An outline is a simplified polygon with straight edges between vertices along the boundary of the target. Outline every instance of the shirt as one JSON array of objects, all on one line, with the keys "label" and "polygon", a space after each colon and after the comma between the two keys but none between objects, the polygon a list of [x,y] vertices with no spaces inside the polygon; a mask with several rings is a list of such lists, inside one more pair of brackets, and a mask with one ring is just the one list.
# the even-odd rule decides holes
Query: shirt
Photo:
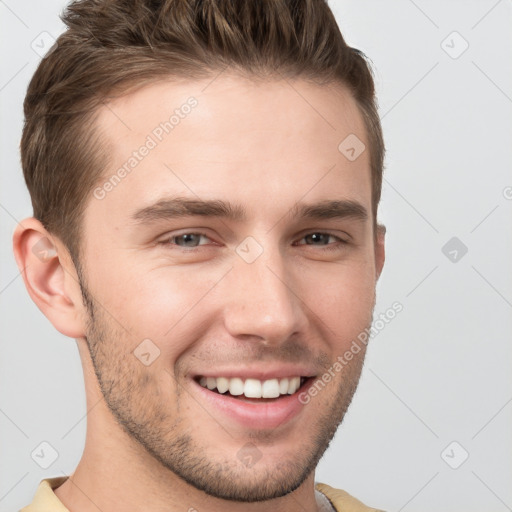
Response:
[{"label": "shirt", "polygon": [[[21,509],[20,512],[70,512],[57,497],[53,491],[65,481],[69,477],[56,477],[42,480],[38,487],[33,500],[31,504]],[[383,512],[376,509],[368,507],[345,491],[337,489],[321,483],[316,483],[315,488],[326,496],[337,512]]]}]

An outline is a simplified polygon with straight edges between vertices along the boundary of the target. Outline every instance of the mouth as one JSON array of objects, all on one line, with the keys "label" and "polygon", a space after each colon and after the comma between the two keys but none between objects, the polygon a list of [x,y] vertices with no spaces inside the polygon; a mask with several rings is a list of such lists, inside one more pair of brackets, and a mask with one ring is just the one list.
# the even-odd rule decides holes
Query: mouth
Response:
[{"label": "mouth", "polygon": [[220,370],[218,375],[196,375],[191,378],[194,385],[191,389],[198,401],[208,413],[222,425],[227,419],[240,427],[251,430],[273,430],[275,434],[283,429],[288,429],[297,424],[294,419],[305,414],[311,415],[313,409],[304,406],[304,402],[300,400],[301,393],[307,392],[314,383],[317,376],[305,375],[291,369],[287,371],[283,368],[276,368],[274,372],[268,367],[266,371],[253,368],[244,375],[241,371],[234,374],[225,373]]},{"label": "mouth", "polygon": [[284,378],[274,378],[263,380],[251,378],[243,379],[239,377],[230,378],[226,377],[213,377],[197,376],[194,379],[201,387],[214,393],[246,402],[253,403],[257,403],[274,402],[297,393],[309,383],[314,377],[296,376]]}]

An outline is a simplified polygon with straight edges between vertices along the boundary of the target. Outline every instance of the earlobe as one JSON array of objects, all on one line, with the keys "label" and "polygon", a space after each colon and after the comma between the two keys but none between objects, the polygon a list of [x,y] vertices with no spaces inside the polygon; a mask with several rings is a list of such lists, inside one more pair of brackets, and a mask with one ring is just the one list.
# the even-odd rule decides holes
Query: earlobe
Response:
[{"label": "earlobe", "polygon": [[376,280],[378,280],[381,274],[384,265],[385,259],[385,241],[386,227],[381,224],[377,224],[376,228],[375,245],[375,260],[376,276]]},{"label": "earlobe", "polygon": [[57,239],[48,233],[42,224],[36,218],[28,218],[18,225],[13,236],[13,248],[16,261],[21,273],[28,292],[33,301],[59,332],[73,338],[85,337],[84,315],[79,283],[74,266],[64,245]]}]

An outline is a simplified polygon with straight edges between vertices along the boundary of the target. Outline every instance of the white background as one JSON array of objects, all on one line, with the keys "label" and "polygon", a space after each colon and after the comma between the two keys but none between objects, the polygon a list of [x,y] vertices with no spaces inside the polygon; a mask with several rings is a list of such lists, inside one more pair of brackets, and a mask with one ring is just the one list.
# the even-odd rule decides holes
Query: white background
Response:
[{"label": "white background", "polygon": [[[344,422],[317,471],[317,480],[345,489],[369,505],[392,511],[512,511],[512,374],[511,370],[512,294],[512,222],[512,2],[508,1],[330,0],[347,43],[364,51],[374,62],[380,109],[387,148],[386,169],[380,218],[387,226],[387,262],[378,287],[376,317],[398,300],[405,309],[372,340],[359,389]],[[57,16],[66,2],[0,0],[1,67],[0,71],[1,133],[0,215],[1,231],[0,308],[0,512],[11,512],[29,503],[40,479],[72,472],[80,457],[85,437],[85,403],[80,362],[74,341],[59,335],[29,299],[12,257],[11,238],[16,222],[32,214],[21,171],[18,149],[22,125],[22,104],[27,85],[40,59],[30,45],[46,45],[44,31],[56,38],[64,28]],[[58,451],[58,458],[46,472],[31,459],[31,452],[44,440]],[[457,237],[469,251],[454,263],[441,250],[452,237]]]}]

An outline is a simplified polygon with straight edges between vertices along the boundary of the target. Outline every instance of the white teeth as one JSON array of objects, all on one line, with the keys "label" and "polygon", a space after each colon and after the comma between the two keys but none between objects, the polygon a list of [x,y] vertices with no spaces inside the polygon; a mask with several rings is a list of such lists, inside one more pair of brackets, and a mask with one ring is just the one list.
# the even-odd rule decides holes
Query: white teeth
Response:
[{"label": "white teeth", "polygon": [[235,396],[242,395],[244,391],[244,385],[243,381],[239,378],[231,378],[229,382],[229,390],[230,394]]},{"label": "white teeth", "polygon": [[201,377],[199,381],[200,385],[211,390],[217,389],[218,392],[222,394],[229,390],[229,393],[234,396],[238,396],[243,395],[248,398],[276,398],[282,395],[290,395],[295,393],[299,388],[301,384],[301,376],[279,379],[270,379],[263,381],[256,379],[249,378],[244,381],[240,378],[210,377]]},{"label": "white teeth", "polygon": [[280,390],[279,381],[276,379],[270,379],[272,380],[267,380],[263,382],[262,389],[262,398],[277,398],[280,394]]},{"label": "white teeth", "polygon": [[229,388],[229,380],[226,378],[220,377],[216,379],[217,383],[217,389],[220,394],[225,393]]},{"label": "white teeth", "polygon": [[260,381],[255,379],[247,379],[244,384],[244,389],[243,393],[246,397],[253,398],[261,398],[262,394],[262,385]]},{"label": "white teeth", "polygon": [[291,394],[295,393],[300,386],[300,377],[295,377],[289,380],[288,389],[287,393],[290,394]]}]

